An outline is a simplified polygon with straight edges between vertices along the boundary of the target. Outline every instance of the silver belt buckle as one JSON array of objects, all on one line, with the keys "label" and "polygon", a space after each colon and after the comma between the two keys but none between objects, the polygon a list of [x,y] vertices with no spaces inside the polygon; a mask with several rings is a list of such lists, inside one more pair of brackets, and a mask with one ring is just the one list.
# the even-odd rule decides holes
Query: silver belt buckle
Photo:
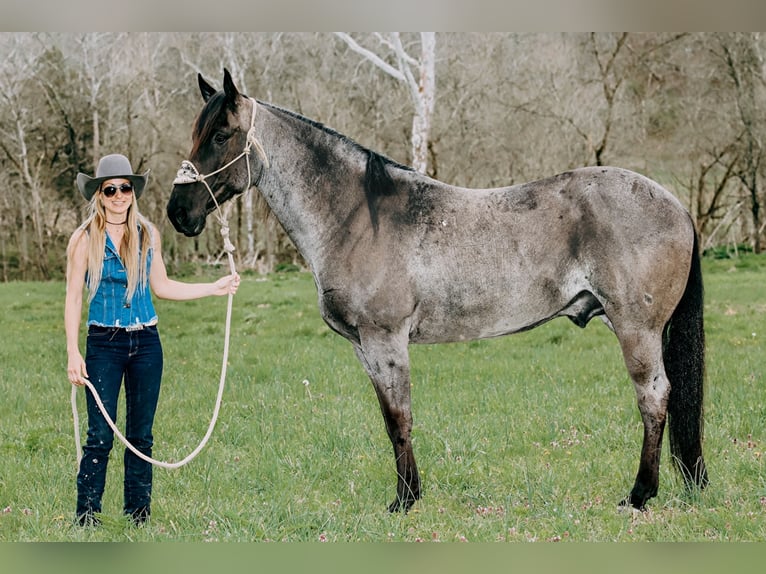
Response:
[{"label": "silver belt buckle", "polygon": [[144,329],[144,325],[139,323],[125,328],[125,332],[139,331]]}]

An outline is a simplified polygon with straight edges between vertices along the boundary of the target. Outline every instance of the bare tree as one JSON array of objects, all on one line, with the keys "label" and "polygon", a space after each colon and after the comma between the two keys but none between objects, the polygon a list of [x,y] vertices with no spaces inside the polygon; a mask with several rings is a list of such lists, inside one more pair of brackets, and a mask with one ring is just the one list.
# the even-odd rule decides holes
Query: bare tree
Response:
[{"label": "bare tree", "polygon": [[[403,46],[400,33],[392,33],[387,35],[375,34],[375,37],[383,48],[387,50],[387,54],[382,57],[373,51],[362,46],[347,33],[337,32],[336,36],[343,40],[351,50],[359,54],[389,75],[407,85],[415,110],[413,118],[411,135],[412,161],[413,168],[422,173],[426,173],[428,168],[428,157],[429,135],[435,102],[435,55],[436,39],[434,32],[420,32],[420,57],[416,58],[410,55]],[[386,58],[395,60],[395,64],[389,63]]]},{"label": "bare tree", "polygon": [[619,72],[616,63],[624,47],[629,33],[623,33],[616,35],[605,44],[599,41],[596,33],[589,33],[587,47],[589,53],[596,65],[597,71],[597,80],[603,96],[604,106],[602,117],[600,134],[593,137],[578,128],[578,132],[586,139],[592,151],[595,165],[603,165],[604,155],[612,130],[614,119],[616,99],[618,91],[623,84],[624,78]]},{"label": "bare tree", "polygon": [[4,37],[6,56],[2,60],[3,68],[0,72],[0,103],[9,116],[0,128],[0,149],[11,168],[7,180],[8,189],[15,197],[15,203],[18,208],[16,220],[12,222],[10,217],[4,219],[4,223],[12,225],[7,230],[15,234],[18,242],[19,267],[23,277],[29,266],[34,265],[45,279],[49,274],[46,250],[46,232],[47,224],[43,208],[42,193],[45,182],[45,150],[38,145],[39,140],[36,136],[42,126],[42,117],[35,111],[40,102],[29,101],[30,85],[35,85],[34,63],[42,48],[34,39],[20,35]]},{"label": "bare tree", "polygon": [[766,133],[766,115],[762,104],[766,99],[766,86],[764,82],[764,61],[761,53],[758,33],[729,33],[716,35],[718,43],[715,51],[723,63],[728,76],[733,86],[738,120],[741,127],[741,131],[736,141],[740,158],[735,172],[748,194],[752,224],[752,242],[754,251],[759,254],[763,248],[761,240],[763,229],[761,212],[763,167],[766,150],[764,146],[764,137]]},{"label": "bare tree", "polygon": [[689,208],[700,236],[700,243],[705,247],[710,246],[716,234],[721,228],[718,224],[723,220],[729,220],[731,215],[737,210],[740,204],[732,205],[729,201],[728,193],[735,176],[734,171],[739,159],[733,146],[729,145],[720,150],[715,150],[696,158],[696,166],[689,172],[687,181],[677,181],[678,185],[687,191],[689,199]]},{"label": "bare tree", "polygon": [[111,58],[109,57],[113,43],[113,38],[105,33],[93,34],[88,33],[78,36],[78,42],[81,52],[81,63],[82,83],[88,91],[88,99],[87,103],[91,112],[91,129],[92,133],[91,160],[94,170],[101,153],[101,138],[100,101],[104,84],[110,77]]}]

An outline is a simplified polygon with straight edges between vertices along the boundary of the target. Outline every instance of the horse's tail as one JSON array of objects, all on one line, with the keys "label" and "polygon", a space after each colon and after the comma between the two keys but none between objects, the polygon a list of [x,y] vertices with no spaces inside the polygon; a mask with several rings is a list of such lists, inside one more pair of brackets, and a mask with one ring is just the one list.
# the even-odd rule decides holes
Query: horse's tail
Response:
[{"label": "horse's tail", "polygon": [[688,486],[696,485],[703,488],[707,485],[708,477],[702,453],[703,423],[703,391],[705,372],[705,340],[703,318],[703,284],[697,234],[694,230],[694,241],[690,271],[684,293],[665,329],[663,356],[666,371],[671,387],[668,405],[670,451],[676,466],[682,474]]}]

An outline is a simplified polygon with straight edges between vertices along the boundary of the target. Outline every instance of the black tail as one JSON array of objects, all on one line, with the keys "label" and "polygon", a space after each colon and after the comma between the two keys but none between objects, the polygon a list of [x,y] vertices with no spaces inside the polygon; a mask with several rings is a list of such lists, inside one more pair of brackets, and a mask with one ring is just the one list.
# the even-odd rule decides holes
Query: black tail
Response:
[{"label": "black tail", "polygon": [[671,387],[668,406],[670,450],[675,463],[682,474],[688,486],[698,485],[702,489],[708,484],[708,477],[702,453],[703,423],[703,391],[705,372],[705,341],[703,317],[703,285],[697,233],[695,232],[691,266],[684,293],[665,330],[663,357],[666,371]]}]

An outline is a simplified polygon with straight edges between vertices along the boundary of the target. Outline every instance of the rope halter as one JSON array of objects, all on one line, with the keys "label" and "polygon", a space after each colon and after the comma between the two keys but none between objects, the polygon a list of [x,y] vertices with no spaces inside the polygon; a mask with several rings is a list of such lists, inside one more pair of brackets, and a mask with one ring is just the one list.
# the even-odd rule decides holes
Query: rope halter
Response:
[{"label": "rope halter", "polygon": [[181,185],[199,182],[204,184],[215,204],[217,217],[221,226],[221,231],[224,241],[224,248],[231,259],[231,254],[235,249],[229,238],[229,229],[227,221],[213,192],[206,180],[210,177],[223,171],[228,168],[240,159],[244,157],[248,158],[246,162],[248,175],[248,188],[252,180],[249,156],[253,146],[265,167],[269,168],[269,162],[262,145],[255,134],[255,120],[257,108],[257,101],[253,98],[248,98],[252,104],[252,109],[250,127],[247,134],[246,145],[240,154],[220,168],[207,174],[201,174],[195,165],[190,160],[183,160],[174,180],[173,185]]}]

